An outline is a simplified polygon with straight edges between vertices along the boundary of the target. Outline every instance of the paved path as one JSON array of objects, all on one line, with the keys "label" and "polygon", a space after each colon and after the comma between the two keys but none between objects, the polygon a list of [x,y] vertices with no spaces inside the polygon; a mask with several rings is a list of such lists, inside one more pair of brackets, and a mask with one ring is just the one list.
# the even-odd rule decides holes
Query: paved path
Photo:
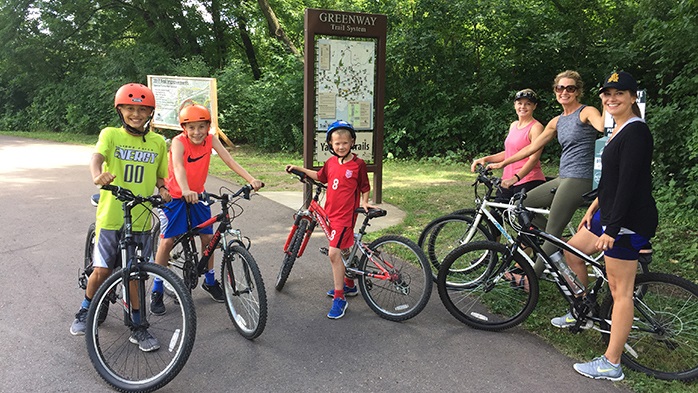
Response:
[{"label": "paved path", "polygon": [[[275,292],[273,285],[281,260],[281,248],[295,210],[257,195],[252,201],[243,201],[246,213],[235,223],[254,241],[251,250],[260,265],[268,289],[269,319],[265,333],[252,343],[236,333],[222,304],[213,303],[200,288],[192,292],[199,316],[197,336],[192,355],[181,373],[161,392],[224,391],[249,392],[324,392],[331,391],[406,392],[628,392],[609,382],[592,381],[576,374],[571,367],[574,361],[518,327],[502,333],[488,333],[467,328],[447,313],[435,292],[423,313],[406,322],[396,323],[381,319],[368,308],[361,297],[350,299],[346,317],[336,322],[325,317],[331,301],[323,294],[331,286],[330,269],[325,257],[313,251],[325,243],[319,235],[313,238],[305,256],[299,259],[283,292]],[[76,281],[82,258],[86,230],[94,218],[94,209],[87,200],[95,189],[89,179],[88,163],[92,150],[86,147],[0,136],[0,262],[0,330],[2,346],[0,353],[0,392],[93,392],[112,391],[100,378],[88,360],[83,338],[69,335],[69,327],[83,295]],[[227,183],[214,178],[207,185],[212,191]],[[598,339],[591,332],[590,340]]]}]

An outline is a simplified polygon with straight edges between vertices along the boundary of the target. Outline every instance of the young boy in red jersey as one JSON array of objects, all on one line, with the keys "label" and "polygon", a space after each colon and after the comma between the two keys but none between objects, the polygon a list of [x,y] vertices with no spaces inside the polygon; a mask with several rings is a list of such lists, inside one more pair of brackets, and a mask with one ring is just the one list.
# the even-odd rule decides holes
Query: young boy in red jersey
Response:
[{"label": "young boy in red jersey", "polygon": [[[162,236],[156,255],[156,264],[167,267],[170,252],[174,244],[174,238],[190,229],[187,224],[187,210],[189,210],[192,228],[211,218],[211,209],[207,204],[199,203],[198,194],[203,193],[208,173],[212,151],[215,150],[228,167],[247,181],[257,190],[264,184],[252,176],[236,162],[217,137],[210,133],[211,117],[209,110],[202,105],[194,104],[182,108],[179,114],[179,121],[184,131],[172,140],[169,156],[169,175],[165,182],[172,199],[161,212]],[[209,293],[214,301],[223,302],[224,296],[219,282],[215,279],[214,258],[211,256],[202,288]],[[163,286],[161,281],[155,280],[151,297],[151,312],[156,315],[163,315],[166,311],[163,302]],[[210,241],[213,234],[213,228],[209,226],[199,233],[203,249]]]},{"label": "young boy in red jersey", "polygon": [[301,171],[313,179],[328,184],[325,204],[324,208],[330,222],[329,256],[333,274],[334,289],[329,291],[328,295],[333,297],[333,304],[327,316],[332,319],[338,319],[343,317],[348,306],[345,296],[356,296],[358,292],[353,280],[345,277],[345,267],[342,260],[341,252],[351,247],[354,242],[354,227],[356,220],[355,209],[360,206],[367,210],[372,207],[368,202],[370,189],[366,163],[350,151],[355,142],[356,134],[352,125],[339,119],[328,127],[326,138],[330,152],[334,155],[327,160],[322,168],[316,171],[288,164],[285,170],[289,171],[293,169]]}]

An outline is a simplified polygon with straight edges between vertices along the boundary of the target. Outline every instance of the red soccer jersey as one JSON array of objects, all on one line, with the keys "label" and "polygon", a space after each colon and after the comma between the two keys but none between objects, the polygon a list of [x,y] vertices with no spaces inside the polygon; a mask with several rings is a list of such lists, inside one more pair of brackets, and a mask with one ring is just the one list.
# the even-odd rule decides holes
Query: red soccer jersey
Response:
[{"label": "red soccer jersey", "polygon": [[333,228],[346,227],[353,227],[355,222],[355,217],[354,210],[360,206],[360,198],[361,194],[370,190],[366,163],[354,154],[354,158],[350,161],[340,164],[336,156],[329,158],[318,172],[318,180],[327,184],[327,191],[325,205],[324,207]]}]

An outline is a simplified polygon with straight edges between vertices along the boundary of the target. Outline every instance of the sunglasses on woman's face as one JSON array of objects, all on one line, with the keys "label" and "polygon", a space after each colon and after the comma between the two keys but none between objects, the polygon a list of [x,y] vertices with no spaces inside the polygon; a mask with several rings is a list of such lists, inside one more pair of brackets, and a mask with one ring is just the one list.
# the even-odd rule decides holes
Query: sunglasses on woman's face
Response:
[{"label": "sunglasses on woman's face", "polygon": [[554,87],[555,92],[557,93],[561,93],[564,91],[565,91],[569,93],[573,93],[577,91],[578,87],[574,85],[562,86],[564,85],[558,85]]}]

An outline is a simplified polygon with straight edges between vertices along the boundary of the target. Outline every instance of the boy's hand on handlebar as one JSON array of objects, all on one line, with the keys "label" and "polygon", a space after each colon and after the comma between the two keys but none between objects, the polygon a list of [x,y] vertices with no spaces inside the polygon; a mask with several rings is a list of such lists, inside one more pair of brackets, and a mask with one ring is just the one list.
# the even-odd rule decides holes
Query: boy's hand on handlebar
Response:
[{"label": "boy's hand on handlebar", "polygon": [[159,194],[164,202],[169,202],[173,199],[172,198],[167,188],[165,187],[160,187],[159,190]]},{"label": "boy's hand on handlebar", "polygon": [[254,191],[257,191],[263,187],[264,187],[264,183],[262,181],[255,179],[249,184],[253,187]]},{"label": "boy's hand on handlebar", "polygon": [[92,180],[95,185],[99,185],[102,186],[111,184],[114,180],[115,176],[109,172],[103,172]]},{"label": "boy's hand on handlebar", "polygon": [[195,192],[190,190],[184,191],[183,189],[182,194],[182,198],[188,203],[195,204],[193,203],[198,203],[199,199],[198,193]]}]

